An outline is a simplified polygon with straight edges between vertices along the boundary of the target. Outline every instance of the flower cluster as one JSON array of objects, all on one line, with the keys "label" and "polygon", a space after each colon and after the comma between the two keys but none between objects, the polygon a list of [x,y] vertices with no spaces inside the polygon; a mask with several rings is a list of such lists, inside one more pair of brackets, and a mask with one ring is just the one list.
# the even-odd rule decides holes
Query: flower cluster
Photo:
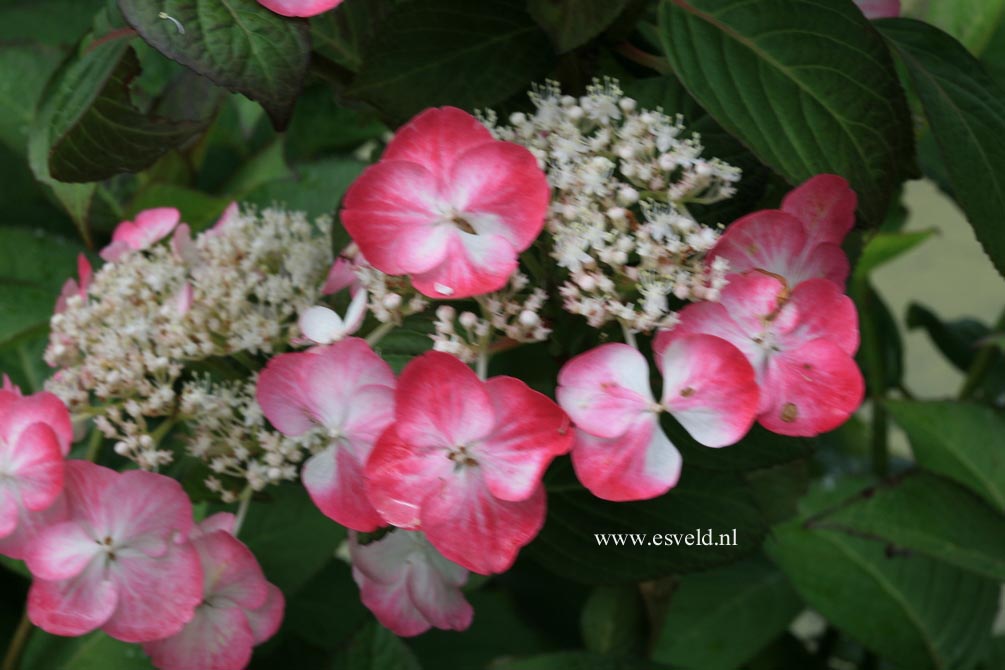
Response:
[{"label": "flower cluster", "polygon": [[[175,455],[158,444],[156,426],[184,418],[194,423],[197,437],[209,434],[223,435],[219,408],[224,405],[236,417],[253,425],[257,411],[253,404],[235,405],[235,400],[253,400],[232,385],[204,384],[194,376],[196,372],[216,371],[222,357],[268,353],[284,345],[296,329],[296,317],[319,298],[324,278],[331,265],[330,220],[310,222],[301,214],[269,209],[257,213],[232,206],[213,228],[193,238],[176,209],[149,210],[120,225],[102,256],[109,261],[92,275],[88,264],[81,262],[81,280],[68,282],[51,322],[52,332],[45,360],[59,369],[46,387],[65,401],[74,413],[93,415],[105,436],[116,441],[116,451],[150,470],[170,462]],[[218,443],[210,451],[196,441],[192,453],[216,456],[227,445]],[[251,446],[230,440],[230,449]]]},{"label": "flower cluster", "polygon": [[[717,159],[704,159],[699,138],[685,134],[682,118],[656,110],[639,109],[635,100],[625,97],[615,81],[595,82],[580,99],[563,94],[553,82],[533,91],[534,114],[518,112],[509,117],[510,125],[492,127],[496,137],[526,146],[546,172],[553,192],[547,219],[551,257],[570,274],[560,289],[566,311],[586,317],[591,326],[598,328],[614,320],[633,332],[648,332],[675,323],[668,298],[714,300],[723,284],[724,266],[703,264],[703,254],[717,242],[718,230],[697,222],[687,209],[688,204],[707,204],[732,196],[741,172]],[[494,115],[488,114],[487,123],[494,125]]]},{"label": "flower cluster", "polygon": [[223,513],[194,526],[192,504],[177,481],[162,475],[136,470],[121,473],[86,461],[64,460],[72,438],[69,410],[49,392],[25,397],[5,380],[0,404],[0,554],[24,560],[33,577],[27,608],[30,621],[53,635],[78,636],[99,629],[119,640],[141,643],[161,670],[187,670],[210,667],[225,670],[241,670],[250,660],[252,647],[271,637],[278,628],[284,606],[283,596],[264,576],[252,553],[235,536],[234,517]]}]

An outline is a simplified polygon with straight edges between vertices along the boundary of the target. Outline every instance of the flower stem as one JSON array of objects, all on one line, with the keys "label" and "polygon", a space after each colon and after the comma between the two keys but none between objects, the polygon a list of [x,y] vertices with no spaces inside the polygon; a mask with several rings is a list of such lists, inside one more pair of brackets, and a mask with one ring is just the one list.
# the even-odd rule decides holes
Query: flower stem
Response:
[{"label": "flower stem", "polygon": [[620,322],[625,341],[625,343],[633,348],[638,349],[637,341],[635,335],[631,330],[624,322]]},{"label": "flower stem", "polygon": [[2,670],[18,670],[23,652],[34,628],[28,616],[27,607],[24,613],[13,636],[5,654],[2,664]]},{"label": "flower stem", "polygon": [[483,347],[478,358],[476,371],[479,379],[483,381],[487,379],[487,374],[489,358],[488,349]]},{"label": "flower stem", "polygon": [[616,46],[616,51],[629,60],[662,74],[672,74],[673,70],[668,61],[660,56],[646,52],[636,47],[628,42],[623,42]]},{"label": "flower stem", "polygon": [[84,457],[86,461],[92,462],[96,462],[102,442],[103,435],[97,427],[92,427],[91,433],[89,436],[87,450]]},{"label": "flower stem", "polygon": [[372,346],[379,342],[387,334],[394,329],[395,325],[391,320],[382,324],[372,331],[366,338],[367,343]]},{"label": "flower stem", "polygon": [[253,492],[250,485],[246,486],[240,497],[239,505],[235,522],[233,535],[236,537],[239,533],[245,519],[250,506],[251,498]]}]

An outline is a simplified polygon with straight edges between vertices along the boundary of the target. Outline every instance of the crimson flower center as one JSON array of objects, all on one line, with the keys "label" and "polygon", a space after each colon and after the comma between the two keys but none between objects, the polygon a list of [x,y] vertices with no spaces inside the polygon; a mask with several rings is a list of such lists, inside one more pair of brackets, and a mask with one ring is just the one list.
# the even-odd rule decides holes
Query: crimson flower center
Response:
[{"label": "crimson flower center", "polygon": [[455,470],[464,467],[472,467],[478,465],[478,461],[470,454],[466,445],[461,445],[453,448],[447,454],[448,458],[455,463]]}]

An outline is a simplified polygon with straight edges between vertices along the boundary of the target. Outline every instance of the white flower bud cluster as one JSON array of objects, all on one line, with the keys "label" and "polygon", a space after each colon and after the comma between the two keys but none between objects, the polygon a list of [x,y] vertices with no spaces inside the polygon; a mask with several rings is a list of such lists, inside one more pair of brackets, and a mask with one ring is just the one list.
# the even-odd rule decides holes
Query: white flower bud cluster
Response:
[{"label": "white flower bud cluster", "polygon": [[368,292],[369,298],[368,308],[370,312],[379,322],[401,325],[405,317],[425,311],[430,301],[417,292],[406,278],[387,275],[368,264],[365,259],[359,258],[355,270],[361,286]]},{"label": "white flower bud cluster", "polygon": [[530,282],[527,276],[518,271],[512,275],[506,288],[477,298],[482,310],[482,317],[471,311],[464,311],[458,314],[455,308],[449,305],[440,305],[435,312],[434,331],[432,335],[434,350],[449,353],[468,363],[475,361],[488,342],[490,335],[495,332],[512,341],[524,343],[543,341],[550,335],[551,329],[545,326],[539,314],[547,299],[547,293],[538,287],[526,293]]},{"label": "white flower bud cluster", "polygon": [[[311,222],[301,213],[269,209],[259,212],[247,210],[189,241],[187,236],[130,253],[101,267],[95,274],[86,299],[71,296],[64,311],[53,316],[46,362],[60,369],[47,384],[47,389],[61,397],[75,414],[93,416],[105,436],[116,441],[115,451],[150,470],[171,461],[171,451],[161,448],[147,429],[147,418],[177,418],[180,383],[196,363],[207,359],[269,352],[289,339],[300,311],[316,303],[333,257],[330,250],[331,220]],[[246,397],[248,413],[258,412],[253,395]],[[211,393],[202,398],[208,406],[213,400]]]},{"label": "white flower bud cluster", "polygon": [[300,462],[308,455],[325,447],[328,441],[320,428],[296,437],[286,437],[270,427],[255,398],[256,379],[214,382],[204,376],[185,383],[181,389],[179,409],[190,434],[188,449],[190,454],[206,462],[213,473],[205,481],[207,488],[220,496],[224,502],[231,502],[237,499],[246,484],[256,491],[278,482],[296,480]]},{"label": "white flower bud cluster", "polygon": [[585,316],[594,328],[615,320],[636,333],[672,326],[677,316],[669,309],[669,296],[687,300],[715,300],[724,282],[725,267],[706,268],[702,258],[718,239],[718,230],[696,221],[686,207],[690,204],[709,204],[732,196],[741,171],[717,159],[704,159],[699,136],[685,136],[682,117],[672,117],[660,110],[643,110],[611,80],[596,81],[581,98],[563,95],[554,81],[531,92],[534,114],[514,113],[507,125],[497,125],[491,111],[483,118],[496,137],[528,147],[547,174],[554,193],[546,228],[552,239],[551,255],[570,275],[560,290],[565,310]]}]

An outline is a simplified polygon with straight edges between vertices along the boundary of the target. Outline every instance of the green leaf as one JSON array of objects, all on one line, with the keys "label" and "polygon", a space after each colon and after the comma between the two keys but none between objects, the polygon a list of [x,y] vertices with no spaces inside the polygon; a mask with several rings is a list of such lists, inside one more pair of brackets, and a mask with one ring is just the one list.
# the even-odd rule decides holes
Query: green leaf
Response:
[{"label": "green leaf", "polygon": [[905,322],[909,330],[923,329],[942,354],[958,369],[965,371],[972,365],[977,354],[977,343],[991,332],[990,328],[975,319],[966,318],[948,322],[944,322],[932,311],[920,303],[913,302],[908,305]]},{"label": "green leaf", "polygon": [[0,8],[0,43],[23,41],[30,35],[30,40],[49,45],[72,45],[90,28],[95,15],[104,4],[106,0],[6,0]]},{"label": "green leaf", "polygon": [[994,511],[968,491],[950,481],[934,475],[920,472],[908,475],[898,482],[884,483],[856,502],[842,506],[813,520],[812,527],[847,532],[893,545],[899,549],[915,551],[1005,583],[1005,516]]},{"label": "green leaf", "polygon": [[28,130],[34,118],[36,106],[48,79],[59,64],[60,54],[57,49],[37,44],[0,47],[0,72],[7,73],[0,78],[0,141],[18,154],[25,154],[27,150]]},{"label": "green leaf", "polygon": [[742,665],[787,629],[790,623],[803,608],[803,604],[783,573],[763,558],[758,557],[705,573],[698,573],[685,576],[671,598],[669,608],[652,650],[652,659],[678,667],[705,670],[732,670]]},{"label": "green leaf", "polygon": [[[639,502],[613,503],[597,498],[576,483],[567,462],[563,460],[554,466],[545,482],[548,493],[548,513],[543,531],[526,549],[527,554],[555,573],[580,582],[613,584],[645,580],[676,573],[707,569],[736,561],[756,551],[766,531],[765,524],[751,497],[750,489],[740,476],[733,473],[704,470],[693,466],[685,467],[679,485],[661,498]],[[631,534],[622,537],[623,545],[609,534]],[[598,541],[596,535],[606,535],[609,542]],[[735,532],[736,545],[731,544]]]},{"label": "green leaf", "polygon": [[81,637],[71,638],[54,636],[37,629],[33,634],[26,648],[21,670],[152,670],[153,666],[138,645],[118,641],[99,631]]},{"label": "green leaf", "polygon": [[911,670],[946,670],[969,667],[981,657],[997,607],[998,583],[919,555],[889,555],[880,543],[832,531],[805,529],[799,521],[775,528],[767,546],[769,554],[788,576],[803,599],[832,623],[870,649]]},{"label": "green leaf", "polygon": [[995,30],[1000,24],[1005,13],[1005,0],[955,0],[948,2],[941,0],[903,0],[903,16],[920,20],[937,27],[952,35],[977,56],[984,52]]},{"label": "green leaf", "polygon": [[722,126],[750,147],[760,160],[794,184],[820,173],[835,173],[846,177],[859,195],[860,211],[869,223],[880,224],[894,189],[913,168],[912,127],[904,95],[898,83],[890,56],[879,36],[851,2],[827,0],[761,0],[755,3],[738,0],[664,0],[660,7],[661,35],[669,61],[687,89]]},{"label": "green leaf", "polygon": [[294,177],[264,182],[244,197],[245,201],[263,206],[278,204],[286,208],[305,211],[311,217],[334,214],[345,192],[354,179],[366,168],[364,163],[352,159],[340,158],[333,158],[296,166]]},{"label": "green leaf", "polygon": [[[359,590],[352,577],[350,565],[341,560],[333,559],[307,583],[288,599],[284,619],[285,625],[300,637],[324,649],[333,650],[343,648],[348,638],[371,616],[359,598]],[[338,603],[338,616],[332,615],[333,603]]]},{"label": "green leaf", "polygon": [[898,387],[903,377],[904,365],[904,347],[897,323],[888,306],[876,289],[868,281],[858,280],[853,283],[851,292],[860,316],[861,335],[862,345],[855,357],[865,374],[869,395],[881,394],[884,390]]},{"label": "green leaf", "polygon": [[745,473],[745,478],[750,486],[752,496],[763,516],[770,523],[777,523],[788,519],[796,515],[799,501],[807,493],[809,482],[809,469],[806,460],[797,460],[792,462],[763,468]]},{"label": "green leaf", "polygon": [[387,134],[388,130],[373,114],[340,106],[331,90],[325,86],[312,86],[304,91],[298,100],[294,116],[286,133],[285,144],[287,158],[294,162],[315,160],[335,153],[353,151],[368,142],[373,142],[373,146]]},{"label": "green leaf", "polygon": [[979,494],[998,511],[1005,512],[1005,420],[999,412],[985,406],[959,402],[887,401],[887,406],[892,416],[908,435],[915,458],[923,468],[955,480]]},{"label": "green leaf", "polygon": [[337,660],[332,670],[421,670],[419,662],[402,640],[383,627],[374,623],[366,626],[354,637],[346,653]]},{"label": "green leaf", "polygon": [[938,29],[920,22],[905,19],[876,22],[904,65],[919,97],[937,143],[956,198],[965,213],[985,251],[999,272],[1005,277],[1005,228],[1001,215],[1005,208],[1005,147],[1000,140],[1005,134],[1005,90],[997,85],[963,46]]},{"label": "green leaf", "polygon": [[[288,122],[307,70],[310,50],[309,30],[306,21],[282,17],[266,9],[255,0],[169,0],[153,3],[143,0],[119,0],[119,6],[128,23],[150,44],[164,55],[190,68],[219,85],[245,95],[264,106],[276,128],[282,130]],[[162,13],[172,17],[175,21],[159,18]]]},{"label": "green leaf", "polygon": [[146,209],[170,206],[180,210],[183,221],[190,225],[193,232],[202,231],[212,226],[219,218],[231,201],[225,198],[215,197],[199,191],[172,184],[152,182],[140,189],[129,203],[126,214],[130,221],[136,213]]},{"label": "green leaf", "polygon": [[806,439],[781,436],[770,432],[757,425],[738,443],[727,448],[719,449],[710,449],[695,442],[686,431],[674,422],[664,421],[663,426],[665,431],[680,451],[685,462],[694,467],[733,472],[746,472],[790,463],[804,459],[809,455],[811,442]]},{"label": "green leaf", "polygon": [[424,108],[447,104],[469,109],[493,105],[527,88],[530,82],[545,75],[553,55],[546,37],[526,12],[521,3],[514,0],[423,0],[397,5],[388,16],[373,40],[364,49],[362,66],[348,94],[374,105],[394,125],[403,122]]},{"label": "green leaf", "polygon": [[627,0],[529,0],[528,7],[529,13],[550,36],[559,53],[567,52],[587,42],[601,33],[617,18],[627,5]]},{"label": "green leaf", "polygon": [[80,248],[56,236],[14,227],[0,227],[0,347],[6,347],[46,333],[55,302],[66,279],[76,274],[76,256]]},{"label": "green leaf", "polygon": [[489,665],[487,670],[663,670],[667,667],[649,661],[626,658],[615,658],[587,652],[560,652],[513,660],[509,659],[503,659]]},{"label": "green leaf", "polygon": [[273,487],[264,492],[265,500],[253,500],[241,531],[241,538],[257,557],[267,578],[287,593],[296,592],[326,566],[346,536],[346,530],[323,515],[312,502],[303,487],[297,483]]},{"label": "green leaf", "polygon": [[866,244],[854,270],[854,280],[859,281],[864,280],[877,268],[910,251],[934,235],[937,231],[933,228],[928,230],[905,232],[879,232],[872,236]]},{"label": "green leaf", "polygon": [[49,158],[50,173],[53,178],[66,182],[85,182],[100,181],[121,173],[138,172],[149,166],[170,150],[183,144],[205,128],[203,123],[192,121],[174,121],[141,113],[131,102],[130,85],[140,72],[140,64],[135,52],[128,47],[106,78],[77,80],[75,89],[63,89],[56,94],[60,112],[53,118],[54,130]]},{"label": "green leaf", "polygon": [[610,587],[606,586],[598,587],[593,590],[584,606],[581,616],[582,637],[588,650],[600,654],[619,655],[624,656],[643,651],[647,629],[645,606],[637,586],[633,585]]},{"label": "green leaf", "polygon": [[346,0],[334,9],[311,18],[310,24],[312,40],[315,51],[353,72],[358,71],[362,63],[362,52],[395,4],[395,0]]}]

